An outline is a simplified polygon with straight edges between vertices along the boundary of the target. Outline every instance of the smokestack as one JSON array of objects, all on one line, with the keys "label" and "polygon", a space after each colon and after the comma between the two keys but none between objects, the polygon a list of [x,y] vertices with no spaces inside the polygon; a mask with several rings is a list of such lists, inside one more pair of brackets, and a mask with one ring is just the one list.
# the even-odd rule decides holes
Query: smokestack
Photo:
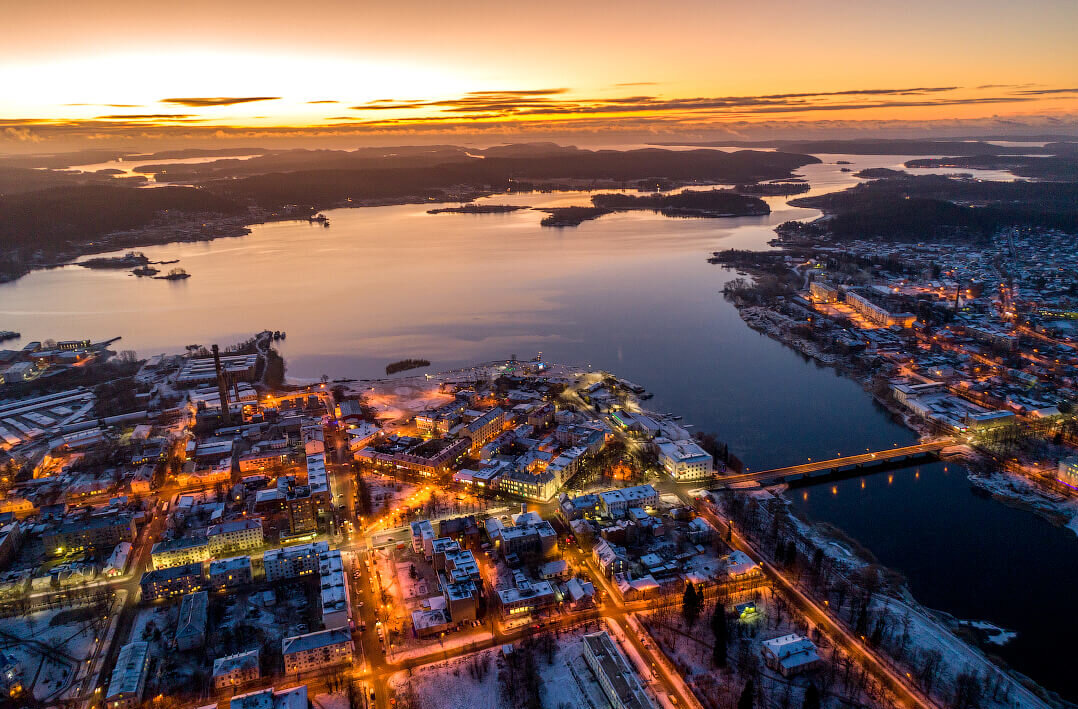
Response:
[{"label": "smokestack", "polygon": [[231,416],[227,385],[224,372],[222,368],[220,359],[219,348],[217,344],[212,344],[212,351],[217,379],[218,390],[221,407],[221,423],[226,426],[231,424]]}]

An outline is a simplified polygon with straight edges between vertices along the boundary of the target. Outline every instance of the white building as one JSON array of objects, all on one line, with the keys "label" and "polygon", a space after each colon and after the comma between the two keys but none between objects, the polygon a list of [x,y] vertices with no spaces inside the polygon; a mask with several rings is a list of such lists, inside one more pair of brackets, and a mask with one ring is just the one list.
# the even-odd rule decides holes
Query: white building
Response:
[{"label": "white building", "polygon": [[700,480],[710,478],[714,472],[714,462],[713,457],[692,440],[677,440],[659,443],[659,462],[667,473],[675,480],[679,482]]},{"label": "white building", "polygon": [[108,691],[105,698],[107,709],[131,709],[140,704],[145,685],[145,680],[149,657],[149,643],[140,641],[127,644],[120,649],[115,666],[110,679]]},{"label": "white building", "polygon": [[616,709],[651,709],[655,706],[644,690],[636,673],[606,631],[584,635],[584,656],[588,665],[592,670],[611,705]]},{"label": "white building", "polygon": [[723,558],[725,569],[728,576],[732,579],[743,579],[761,575],[762,572],[759,566],[746,554],[739,550],[734,550],[727,556]]},{"label": "white building", "polygon": [[337,549],[321,553],[319,557],[319,565],[321,596],[322,618],[323,625],[328,629],[337,628],[343,628],[348,629],[351,618],[351,602],[341,554]]},{"label": "white building", "polygon": [[599,506],[602,513],[611,517],[623,517],[630,508],[656,507],[659,502],[659,493],[651,484],[636,486],[607,491],[599,493]]},{"label": "white building", "polygon": [[794,634],[790,634],[762,642],[761,654],[767,666],[779,672],[784,676],[789,676],[818,667],[822,662],[817,653],[815,645],[805,637]]},{"label": "white building", "polygon": [[349,438],[349,447],[352,452],[356,451],[366,447],[380,434],[380,428],[376,425],[369,422],[362,422],[355,427],[347,430]]}]

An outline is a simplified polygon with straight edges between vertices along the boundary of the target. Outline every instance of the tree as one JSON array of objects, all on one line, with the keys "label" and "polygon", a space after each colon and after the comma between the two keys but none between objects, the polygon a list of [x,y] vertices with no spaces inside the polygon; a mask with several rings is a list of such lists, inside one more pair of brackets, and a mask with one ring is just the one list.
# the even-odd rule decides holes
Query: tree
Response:
[{"label": "tree", "polygon": [[361,474],[357,475],[357,497],[361,516],[369,516],[372,511],[372,500],[369,486]]},{"label": "tree", "polygon": [[728,632],[723,605],[719,602],[716,606],[711,618],[711,626],[714,637],[713,655],[712,659],[715,667],[725,667],[727,663],[727,636]]},{"label": "tree", "polygon": [[754,684],[752,679],[749,679],[746,683],[740,696],[737,703],[737,709],[753,709],[754,705]]},{"label": "tree", "polygon": [[810,683],[805,692],[802,709],[820,709],[821,705],[821,699],[819,691],[814,683]]},{"label": "tree", "polygon": [[699,616],[700,610],[700,598],[691,582],[687,582],[684,590],[683,599],[682,613],[688,627],[692,628]]}]

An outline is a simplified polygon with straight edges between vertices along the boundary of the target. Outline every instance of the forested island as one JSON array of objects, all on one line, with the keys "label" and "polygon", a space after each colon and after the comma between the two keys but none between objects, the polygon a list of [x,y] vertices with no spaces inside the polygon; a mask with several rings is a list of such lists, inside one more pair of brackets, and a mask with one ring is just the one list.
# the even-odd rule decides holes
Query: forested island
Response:
[{"label": "forested island", "polygon": [[715,190],[688,190],[673,194],[632,195],[626,194],[603,194],[592,196],[592,202],[596,207],[613,211],[648,210],[657,212],[670,217],[694,217],[709,218],[768,215],[771,211],[767,203],[757,197],[743,195],[731,190]]},{"label": "forested island", "polygon": [[457,207],[452,207],[438,208],[427,210],[428,214],[456,213],[465,214],[488,214],[507,213],[520,210],[530,209],[530,207],[513,205],[485,205],[470,204]]},{"label": "forested island", "polygon": [[807,182],[799,181],[783,181],[781,182],[774,182],[756,183],[736,186],[735,191],[739,193],[757,196],[788,196],[804,193],[810,191],[810,186]]},{"label": "forested island", "polygon": [[430,366],[431,362],[425,359],[404,359],[388,364],[385,368],[386,375],[391,375],[403,371]]}]

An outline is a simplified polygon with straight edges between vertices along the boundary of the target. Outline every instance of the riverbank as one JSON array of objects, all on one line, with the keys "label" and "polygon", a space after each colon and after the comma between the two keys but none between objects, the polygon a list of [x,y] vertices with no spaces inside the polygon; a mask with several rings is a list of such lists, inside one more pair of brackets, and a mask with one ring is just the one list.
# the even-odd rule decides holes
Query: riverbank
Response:
[{"label": "riverbank", "polygon": [[[860,350],[848,348],[844,354],[830,351],[843,344],[838,339],[825,334],[822,341],[817,330],[808,325],[821,316],[788,292],[766,304],[751,303],[754,289],[775,288],[776,269],[781,262],[771,254],[756,267],[747,260],[749,254],[728,254],[740,274],[752,279],[750,283],[739,282],[723,291],[737,310],[741,319],[752,329],[780,342],[820,365],[832,368],[855,381],[898,421],[905,427],[922,437],[936,435],[937,431],[917,418],[892,398],[890,386],[881,386],[874,374],[876,369],[861,358]],[[961,446],[950,451],[951,456],[971,468],[970,482],[975,488],[1004,504],[1036,514],[1054,525],[1064,527],[1078,534],[1078,499],[1052,489],[1024,471],[967,446]],[[720,260],[721,254],[716,253],[710,261],[730,266],[728,262]],[[760,287],[765,278],[768,285]]]}]

